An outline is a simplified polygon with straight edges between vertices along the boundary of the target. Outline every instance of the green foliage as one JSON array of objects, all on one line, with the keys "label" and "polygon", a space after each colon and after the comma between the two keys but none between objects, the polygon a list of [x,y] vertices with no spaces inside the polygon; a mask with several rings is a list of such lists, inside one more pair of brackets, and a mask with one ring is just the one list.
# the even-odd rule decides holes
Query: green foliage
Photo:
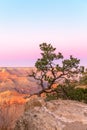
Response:
[{"label": "green foliage", "polygon": [[49,100],[54,100],[60,98],[64,99],[75,100],[87,103],[87,88],[83,89],[85,88],[75,88],[75,85],[73,84],[69,85],[70,86],[66,85],[60,85],[54,90],[55,92],[54,96],[52,93],[47,94],[47,99],[46,97],[47,102]]},{"label": "green foliage", "polygon": [[63,55],[59,52],[57,55],[55,52],[56,48],[55,48],[50,44],[42,43],[44,44],[40,44],[40,48],[42,52],[42,54],[41,52],[42,58],[38,59],[35,64],[35,65],[38,70],[44,71],[48,71],[52,64],[52,61],[60,59],[64,58],[63,57]]},{"label": "green foliage", "polygon": [[74,100],[83,101],[84,97],[84,89],[78,88],[74,89],[71,89],[70,92],[68,90],[68,95],[69,99]]},{"label": "green foliage", "polygon": [[[83,66],[79,67],[80,60],[76,58],[74,58],[71,54],[70,57],[68,59],[64,59],[64,57],[61,52],[56,53],[56,48],[54,48],[51,44],[44,43],[40,44],[41,54],[41,58],[38,59],[35,64],[36,70],[35,72],[34,70],[30,76],[34,77],[35,79],[39,81],[39,85],[41,85],[41,91],[37,94],[39,95],[44,92],[48,93],[47,92],[48,89],[53,90],[48,94],[47,95],[47,99],[45,100],[52,100],[60,98],[65,99],[75,100],[87,102],[87,89],[75,88],[75,84],[71,84],[71,80],[74,81],[76,81],[76,76],[78,76],[79,72],[80,74],[84,73],[84,68]],[[63,79],[63,83],[66,85],[62,85],[60,84],[56,89],[52,89],[52,85],[56,83],[58,83],[59,79],[60,80]],[[87,82],[87,75],[81,79],[81,82],[85,81],[86,84]],[[76,83],[78,82],[74,82]]]},{"label": "green foliage", "polygon": [[[71,80],[74,81],[76,81],[76,75],[77,77],[79,73],[84,73],[84,68],[83,66],[79,67],[80,60],[76,58],[74,58],[71,54],[70,57],[68,59],[64,59],[64,57],[61,52],[56,53],[56,48],[54,48],[51,44],[43,43],[41,45],[40,43],[41,54],[41,58],[40,58],[36,61],[35,66],[37,70],[31,73],[33,74],[29,75],[35,78],[35,79],[39,81],[39,85],[41,85],[41,91],[37,94],[39,95],[44,92],[48,93],[47,92],[47,89],[53,90],[48,94],[47,95],[47,100],[51,100],[60,98],[65,99],[75,100],[87,102],[87,89],[75,88],[75,83],[71,84]],[[61,85],[61,83],[56,89],[52,89],[52,85],[56,83],[58,83],[59,79],[60,80],[63,79],[63,83],[65,83],[65,85]],[[87,82],[87,75],[81,79],[80,82],[84,82],[85,80],[85,85]]]},{"label": "green foliage", "polygon": [[[35,79],[39,80],[39,83],[44,91],[45,91],[45,88],[48,89],[46,88],[50,89],[52,85],[56,82],[58,82],[59,79],[63,79],[65,80],[71,78],[73,78],[74,75],[79,73],[80,72],[79,65],[80,60],[76,58],[75,59],[72,55],[68,58],[70,59],[64,59],[64,55],[63,57],[62,53],[58,52],[59,53],[54,52],[56,51],[56,47],[55,49],[51,44],[43,43],[41,45],[40,43],[41,54],[41,58],[40,58],[36,61],[35,66],[37,69],[37,71],[32,73],[32,75]],[[46,82],[47,86],[44,86],[44,82]],[[58,72],[62,72],[59,74],[58,76]],[[49,75],[47,74],[50,73]]]},{"label": "green foliage", "polygon": [[58,99],[56,94],[46,94],[46,97],[47,95],[46,101],[54,100]]}]

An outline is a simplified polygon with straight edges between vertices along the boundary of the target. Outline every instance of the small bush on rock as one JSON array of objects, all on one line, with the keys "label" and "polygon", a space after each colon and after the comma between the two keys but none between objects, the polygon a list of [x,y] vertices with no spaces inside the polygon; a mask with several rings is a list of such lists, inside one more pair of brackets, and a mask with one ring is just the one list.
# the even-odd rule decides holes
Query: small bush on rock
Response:
[{"label": "small bush on rock", "polygon": [[47,102],[49,100],[54,100],[59,98],[64,99],[75,100],[87,103],[87,88],[75,88],[75,86],[73,85],[68,85],[70,86],[66,85],[60,85],[54,90],[54,94],[51,93],[47,94],[47,99],[46,97]]}]

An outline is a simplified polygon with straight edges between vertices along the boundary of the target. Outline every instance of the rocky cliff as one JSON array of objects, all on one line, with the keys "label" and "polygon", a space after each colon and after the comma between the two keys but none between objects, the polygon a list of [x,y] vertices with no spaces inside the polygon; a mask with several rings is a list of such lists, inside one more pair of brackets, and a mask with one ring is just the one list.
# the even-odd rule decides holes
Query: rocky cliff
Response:
[{"label": "rocky cliff", "polygon": [[15,128],[15,130],[87,130],[87,105],[83,103],[75,102],[77,101],[63,100],[55,100],[47,102],[40,98],[32,98],[34,99],[29,99],[25,106],[25,112],[23,116],[17,121]]},{"label": "rocky cliff", "polygon": [[35,80],[31,77],[28,76],[31,72],[33,68],[31,68],[33,67],[29,68],[24,67],[26,68],[21,67],[23,68],[18,68],[12,67],[14,68],[6,67],[1,67],[0,70],[0,92],[3,92],[8,90],[11,91],[15,91],[21,94],[32,94],[39,91],[41,89],[39,85],[37,84],[36,80]]}]

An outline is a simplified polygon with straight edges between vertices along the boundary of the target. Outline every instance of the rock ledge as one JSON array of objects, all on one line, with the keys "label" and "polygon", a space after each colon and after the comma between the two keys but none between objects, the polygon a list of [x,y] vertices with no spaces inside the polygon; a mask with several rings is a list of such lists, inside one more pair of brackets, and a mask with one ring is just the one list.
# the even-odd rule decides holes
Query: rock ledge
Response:
[{"label": "rock ledge", "polygon": [[17,121],[15,128],[15,130],[87,130],[87,105],[83,103],[75,102],[77,101],[63,100],[55,100],[47,102],[40,98],[33,98],[35,99],[30,99],[25,106],[25,112],[23,116]]}]

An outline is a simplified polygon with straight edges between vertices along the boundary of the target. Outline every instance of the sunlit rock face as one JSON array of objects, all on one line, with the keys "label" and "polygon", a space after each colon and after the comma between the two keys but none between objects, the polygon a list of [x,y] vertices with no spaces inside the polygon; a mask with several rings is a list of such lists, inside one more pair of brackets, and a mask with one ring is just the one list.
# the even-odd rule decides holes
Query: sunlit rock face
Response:
[{"label": "sunlit rock face", "polygon": [[24,113],[24,105],[26,102],[27,101],[23,98],[23,94],[20,94],[15,91],[8,91],[10,90],[2,92],[0,94],[0,130],[9,130],[14,128],[16,120]]},{"label": "sunlit rock face", "polygon": [[85,104],[73,101],[65,100],[55,100],[47,102],[43,101],[43,99],[39,98],[34,98],[30,100],[29,100],[27,104],[25,106],[25,112],[23,116],[17,121],[15,128],[15,130],[87,130],[87,105]]},{"label": "sunlit rock face", "polygon": [[7,91],[7,90],[14,91],[15,91],[21,94],[31,94],[39,91],[40,89],[40,87],[34,79],[28,76],[34,68],[22,68],[24,67],[20,68],[16,68],[4,67],[5,68],[0,68],[0,92]]},{"label": "sunlit rock face", "polygon": [[39,87],[35,80],[33,78],[29,78],[29,74],[33,68],[11,68],[3,67],[5,68],[0,68],[0,130],[9,130],[14,128],[16,120],[24,113],[24,106],[27,100],[25,97],[28,97],[29,95],[39,91]]}]

